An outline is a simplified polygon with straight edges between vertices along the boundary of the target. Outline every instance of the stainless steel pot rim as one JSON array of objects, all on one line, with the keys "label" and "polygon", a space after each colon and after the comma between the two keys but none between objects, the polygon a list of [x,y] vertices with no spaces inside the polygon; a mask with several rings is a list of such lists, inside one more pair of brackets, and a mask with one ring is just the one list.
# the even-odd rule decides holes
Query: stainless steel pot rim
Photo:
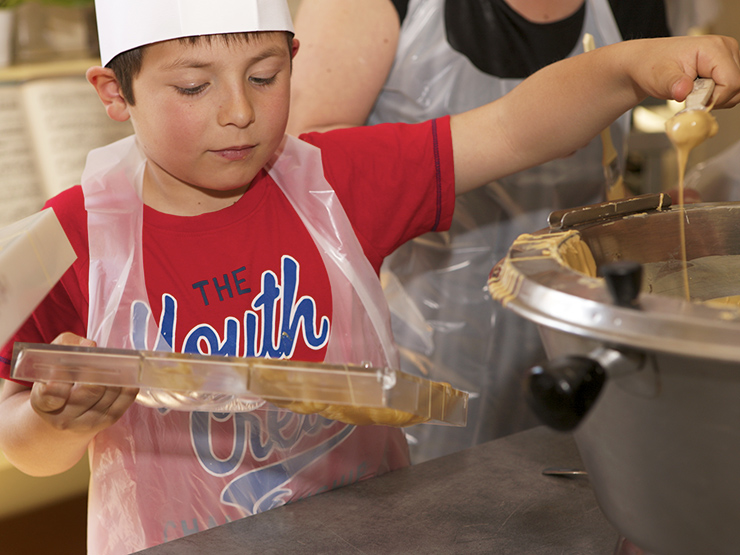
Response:
[{"label": "stainless steel pot rim", "polygon": [[[613,221],[597,223],[593,222],[564,231],[542,230],[527,237],[535,239],[515,242],[506,258],[495,266],[489,279],[489,290],[494,297],[519,315],[540,325],[605,343],[628,346],[639,350],[665,352],[694,357],[710,358],[735,362],[740,359],[740,310],[733,307],[717,308],[675,297],[641,292],[637,300],[638,308],[627,308],[615,305],[603,279],[586,276],[565,265],[555,247],[570,236],[584,232],[591,226],[612,225]],[[673,219],[680,213],[687,217],[718,209],[736,211],[740,219],[740,203],[717,203],[691,206],[682,209],[671,209]],[[553,248],[544,248],[540,240],[552,242]],[[648,214],[664,214],[669,211]],[[625,220],[633,216],[619,218]]]}]

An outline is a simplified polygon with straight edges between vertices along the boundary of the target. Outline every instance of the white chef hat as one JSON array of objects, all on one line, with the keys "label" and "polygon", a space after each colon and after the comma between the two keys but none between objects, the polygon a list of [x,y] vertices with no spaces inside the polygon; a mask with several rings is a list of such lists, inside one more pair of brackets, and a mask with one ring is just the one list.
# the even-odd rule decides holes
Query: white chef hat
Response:
[{"label": "white chef hat", "polygon": [[144,45],[171,39],[191,36],[262,31],[293,31],[292,21],[286,0],[95,0],[95,5],[102,65],[106,65],[112,58],[121,53]]}]

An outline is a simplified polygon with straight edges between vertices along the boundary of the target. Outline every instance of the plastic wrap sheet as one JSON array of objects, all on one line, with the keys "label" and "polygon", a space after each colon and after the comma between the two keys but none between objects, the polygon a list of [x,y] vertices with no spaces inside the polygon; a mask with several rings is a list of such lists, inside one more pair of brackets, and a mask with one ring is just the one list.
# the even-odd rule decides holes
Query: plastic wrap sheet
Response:
[{"label": "plastic wrap sheet", "polygon": [[[526,370],[547,360],[536,326],[496,303],[485,290],[488,274],[520,234],[544,228],[550,211],[595,203],[604,198],[604,183],[601,142],[598,138],[571,156],[508,177],[477,190],[458,196],[452,226],[448,232],[424,235],[400,247],[384,263],[382,278],[391,309],[393,330],[401,356],[401,370],[435,380],[444,381],[471,392],[468,424],[465,429],[425,426],[407,429],[413,461],[421,462],[537,425],[538,421],[525,402],[521,384]],[[502,79],[483,72],[464,55],[449,44],[444,13],[449,0],[412,0],[402,27],[394,65],[367,123],[372,124],[397,121],[417,122],[475,108],[507,94],[520,83],[520,79]],[[607,0],[587,0],[583,32],[592,34],[598,47],[622,40]],[[610,128],[621,159],[629,122],[629,114]],[[570,55],[582,53],[580,39]],[[470,22],[471,29],[486,22]]]}]

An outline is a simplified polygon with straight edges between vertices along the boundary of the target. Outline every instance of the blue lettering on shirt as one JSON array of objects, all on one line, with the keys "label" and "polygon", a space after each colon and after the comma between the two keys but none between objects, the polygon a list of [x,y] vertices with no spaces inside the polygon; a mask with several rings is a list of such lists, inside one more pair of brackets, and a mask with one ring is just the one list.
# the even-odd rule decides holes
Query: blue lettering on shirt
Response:
[{"label": "blue lettering on shirt", "polygon": [[[327,316],[318,317],[315,299],[309,296],[298,297],[298,289],[300,282],[300,264],[290,256],[283,256],[281,262],[281,275],[280,279],[271,271],[263,271],[260,291],[253,301],[250,310],[244,311],[241,322],[233,315],[224,320],[223,336],[210,324],[204,323],[193,327],[186,335],[180,352],[234,356],[280,358],[291,358],[299,340],[313,350],[320,350],[328,343],[330,332],[330,322]],[[159,336],[153,350],[173,351],[177,319],[178,302],[172,295],[164,294],[159,322]],[[135,349],[147,350],[146,323],[151,315],[151,311],[146,303],[135,301],[132,307],[132,342]],[[248,290],[240,285],[246,280],[237,277],[241,269],[232,272],[239,295]],[[243,347],[240,354],[239,347],[243,336]],[[203,282],[199,282],[205,299]]]},{"label": "blue lettering on shirt", "polygon": [[[226,476],[235,472],[243,460],[248,450],[252,458],[259,461],[268,459],[277,450],[284,451],[290,449],[302,438],[316,436],[324,429],[337,424],[333,421],[315,416],[297,415],[288,411],[268,410],[261,412],[266,421],[267,434],[262,434],[263,423],[256,412],[225,414],[195,412],[191,414],[190,423],[193,446],[199,461],[205,470],[216,476]],[[218,458],[213,454],[210,433],[212,420],[222,424],[231,421],[234,438],[230,456],[226,458]]]},{"label": "blue lettering on shirt", "polygon": [[227,356],[235,356],[238,350],[240,329],[240,323],[236,318],[229,317],[224,320],[224,337],[222,341],[217,331],[209,325],[203,324],[192,329],[185,339],[182,351],[184,353],[220,355]]},{"label": "blue lettering on shirt", "polygon": [[308,449],[294,453],[290,450],[290,456],[271,464],[253,469],[237,477],[228,484],[222,492],[221,499],[223,503],[241,508],[249,514],[253,514],[282,505],[289,499],[293,492],[286,486],[291,479],[313,463],[320,459],[345,440],[352,432],[355,427],[346,425],[337,432],[320,443]]},{"label": "blue lettering on shirt", "polygon": [[[282,504],[294,495],[289,484],[290,480],[342,443],[354,430],[354,426],[344,425],[313,415],[300,415],[281,410],[228,414],[192,412],[190,416],[190,433],[194,454],[204,470],[212,475],[222,477],[235,476],[221,491],[220,502],[239,508],[247,514],[253,514]],[[185,334],[180,352],[232,356],[287,358],[292,356],[299,341],[316,351],[327,346],[330,334],[330,319],[326,316],[319,316],[315,300],[309,296],[299,296],[300,265],[293,257],[282,256],[280,277],[271,271],[263,271],[259,290],[240,320],[236,315],[225,318],[222,331],[208,323],[196,325]],[[206,306],[214,299],[219,302],[250,291],[240,274],[246,269],[242,267],[218,279],[202,280],[193,285]],[[174,352],[177,325],[178,303],[174,295],[164,294],[154,350]],[[152,315],[147,303],[135,302],[132,307],[132,342],[135,349],[148,349],[146,326]],[[218,457],[213,450],[212,423],[217,423],[225,434],[224,426],[231,426],[232,445],[226,456]],[[178,525],[171,521],[165,524],[164,537],[171,539],[178,529],[185,535],[198,531],[198,522],[181,520]],[[239,472],[245,459],[274,462],[255,468],[255,464],[246,464],[247,472]],[[309,439],[334,426],[336,431],[316,443]],[[328,484],[317,484],[314,493],[334,487]],[[341,479],[350,483],[360,477],[349,475]],[[208,526],[217,521],[210,515]]]},{"label": "blue lettering on shirt", "polygon": [[[246,457],[259,461],[264,460],[277,453],[279,459],[274,463],[252,469],[235,477],[222,491],[221,499],[225,504],[237,506],[250,515],[282,504],[294,493],[286,487],[293,477],[343,442],[353,432],[354,426],[343,425],[333,434],[319,443],[303,449],[298,445],[308,437],[315,437],[323,430],[338,425],[334,422],[314,415],[300,415],[278,410],[261,411],[265,420],[264,424],[257,413],[214,414],[194,412],[190,418],[191,436],[195,452],[202,467],[211,474],[217,476],[228,476],[236,472]],[[211,419],[223,423],[231,420],[233,428],[233,442],[229,456],[219,458],[213,452],[210,434]],[[268,429],[266,434],[262,432],[263,425]]]},{"label": "blue lettering on shirt", "polygon": [[219,282],[219,277],[214,277],[210,280],[206,279],[198,281],[192,284],[192,288],[200,291],[201,298],[205,306],[210,306],[210,300],[208,294],[208,288],[212,282],[220,302],[225,300],[224,290],[229,298],[233,298],[234,289],[238,295],[250,293],[252,289],[242,286],[247,280],[239,277],[239,274],[245,271],[247,267],[243,266],[230,272],[230,274],[222,274],[223,286]]}]

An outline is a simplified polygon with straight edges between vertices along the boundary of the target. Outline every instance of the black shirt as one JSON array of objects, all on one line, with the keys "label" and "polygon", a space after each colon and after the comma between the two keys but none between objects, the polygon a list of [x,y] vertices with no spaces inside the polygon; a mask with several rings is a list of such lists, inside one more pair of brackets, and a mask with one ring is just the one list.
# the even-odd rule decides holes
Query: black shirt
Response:
[{"label": "black shirt", "polygon": [[[503,78],[525,78],[544,66],[568,56],[580,38],[585,16],[585,3],[572,15],[560,21],[542,24],[529,21],[514,10],[503,0],[447,0],[445,6],[445,22],[448,41],[453,48],[467,57],[479,69],[487,74]],[[623,39],[670,36],[663,0],[608,0]],[[407,14],[409,0],[392,0],[402,22]]]}]

